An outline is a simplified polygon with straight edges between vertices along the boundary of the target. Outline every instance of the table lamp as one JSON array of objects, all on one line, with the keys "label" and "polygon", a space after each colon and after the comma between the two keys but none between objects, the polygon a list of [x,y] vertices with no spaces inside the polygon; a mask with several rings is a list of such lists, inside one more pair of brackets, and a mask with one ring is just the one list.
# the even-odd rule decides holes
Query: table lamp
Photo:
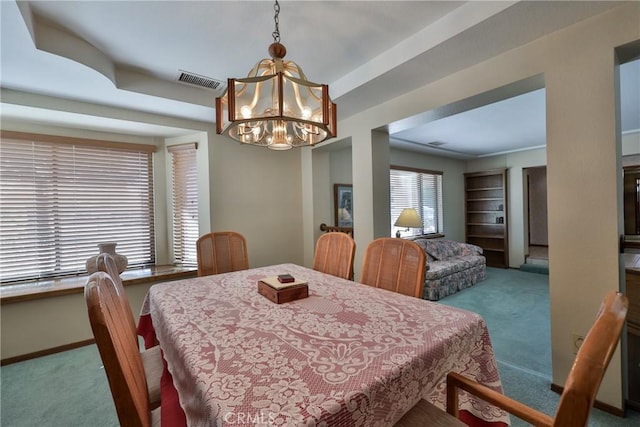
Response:
[{"label": "table lamp", "polygon": [[[406,227],[406,232],[411,228],[419,228],[423,227],[422,220],[417,212],[414,208],[404,208],[394,224],[394,226],[399,227]],[[396,237],[400,239],[400,229],[396,233]]]}]

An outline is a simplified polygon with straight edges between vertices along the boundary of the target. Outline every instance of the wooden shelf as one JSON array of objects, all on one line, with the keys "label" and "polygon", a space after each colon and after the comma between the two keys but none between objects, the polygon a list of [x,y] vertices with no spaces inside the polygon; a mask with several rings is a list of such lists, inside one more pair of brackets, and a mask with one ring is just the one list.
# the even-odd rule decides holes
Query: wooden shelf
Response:
[{"label": "wooden shelf", "polygon": [[465,191],[471,192],[478,191],[497,190],[503,190],[503,187],[499,186],[501,187],[494,187],[476,188],[470,188]]},{"label": "wooden shelf", "polygon": [[470,173],[465,173],[465,225],[467,242],[482,247],[488,266],[509,268],[508,256],[507,211],[507,192],[506,169],[489,171]]},{"label": "wooden shelf", "polygon": [[497,239],[502,240],[504,239],[504,235],[499,235],[495,234],[489,235],[491,234],[468,234],[467,237],[470,238],[478,238]]}]

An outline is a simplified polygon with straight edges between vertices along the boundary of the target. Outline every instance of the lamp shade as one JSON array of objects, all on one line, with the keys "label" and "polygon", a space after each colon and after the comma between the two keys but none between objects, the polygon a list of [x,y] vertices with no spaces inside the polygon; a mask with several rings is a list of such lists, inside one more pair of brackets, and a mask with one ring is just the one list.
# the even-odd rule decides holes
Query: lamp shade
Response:
[{"label": "lamp shade", "polygon": [[415,228],[419,228],[423,226],[422,220],[417,212],[414,208],[404,208],[394,224],[394,226],[400,227]]}]

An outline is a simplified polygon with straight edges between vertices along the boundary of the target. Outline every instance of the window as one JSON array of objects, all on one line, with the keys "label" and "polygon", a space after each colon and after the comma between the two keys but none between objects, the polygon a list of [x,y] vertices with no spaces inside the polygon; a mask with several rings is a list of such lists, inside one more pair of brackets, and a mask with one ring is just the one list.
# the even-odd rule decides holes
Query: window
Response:
[{"label": "window", "polygon": [[173,241],[174,262],[178,264],[197,264],[196,241],[199,236],[198,213],[197,170],[196,153],[197,143],[184,144],[169,146],[168,150],[172,158],[172,179]]},{"label": "window", "polygon": [[84,273],[86,260],[98,253],[97,243],[117,242],[117,252],[128,257],[129,267],[141,266],[155,263],[152,156],[155,146],[27,134],[3,131],[0,140],[0,264],[0,283],[73,274]]},{"label": "window", "polygon": [[[390,172],[391,235],[395,237],[396,231],[400,230],[402,238],[427,234],[443,234],[442,193],[442,172],[438,172],[404,168],[392,166]],[[423,221],[423,228],[410,229],[395,227],[394,223],[404,208],[415,208]]]}]

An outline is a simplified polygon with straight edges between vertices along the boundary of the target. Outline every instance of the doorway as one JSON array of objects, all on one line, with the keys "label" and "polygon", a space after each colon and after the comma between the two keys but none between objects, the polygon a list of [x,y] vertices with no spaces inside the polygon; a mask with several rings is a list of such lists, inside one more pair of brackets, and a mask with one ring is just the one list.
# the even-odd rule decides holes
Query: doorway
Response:
[{"label": "doorway", "polygon": [[524,270],[535,271],[548,274],[549,263],[548,250],[548,230],[547,207],[547,171],[546,166],[541,166],[537,167],[523,168],[523,177],[525,185],[526,221],[526,241]]}]

